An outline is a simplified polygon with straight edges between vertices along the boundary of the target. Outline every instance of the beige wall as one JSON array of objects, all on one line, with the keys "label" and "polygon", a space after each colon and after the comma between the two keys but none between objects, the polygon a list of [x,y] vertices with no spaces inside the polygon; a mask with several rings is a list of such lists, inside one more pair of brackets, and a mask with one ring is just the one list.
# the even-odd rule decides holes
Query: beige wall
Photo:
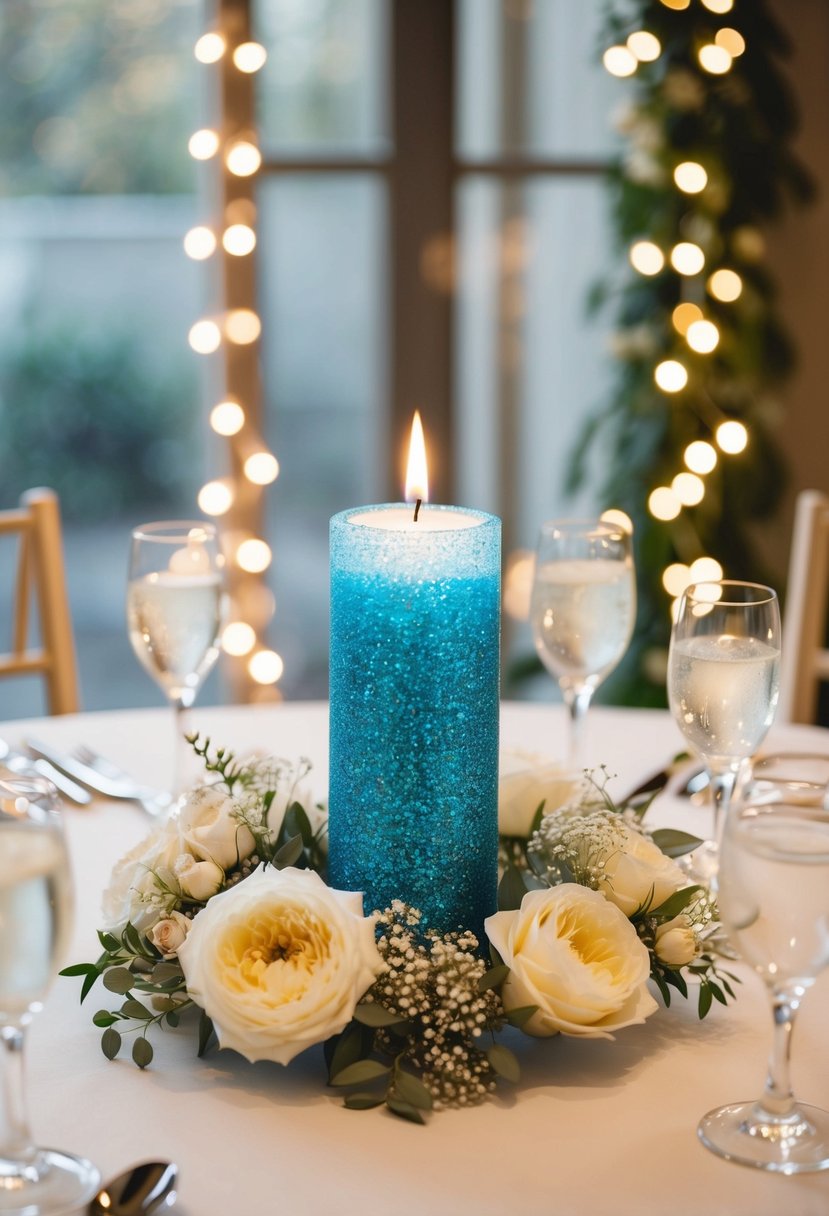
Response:
[{"label": "beige wall", "polygon": [[773,0],[772,9],[795,45],[785,69],[795,91],[801,116],[801,131],[795,147],[815,179],[819,194],[813,206],[791,212],[768,234],[771,266],[779,282],[782,315],[797,349],[799,366],[781,394],[784,413],[778,436],[790,468],[791,482],[778,520],[764,530],[770,558],[782,576],[786,571],[794,502],[797,491],[807,488],[829,491],[829,0]]}]

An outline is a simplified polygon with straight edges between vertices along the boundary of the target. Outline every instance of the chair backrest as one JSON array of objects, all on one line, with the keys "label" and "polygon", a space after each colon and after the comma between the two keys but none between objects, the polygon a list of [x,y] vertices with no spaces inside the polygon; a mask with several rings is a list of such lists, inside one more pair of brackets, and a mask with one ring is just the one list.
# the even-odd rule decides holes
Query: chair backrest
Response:
[{"label": "chair backrest", "polygon": [[[17,534],[19,542],[18,569],[15,591],[11,651],[0,655],[0,677],[38,673],[45,679],[48,711],[55,714],[76,712],[79,707],[77,668],[66,584],[58,496],[50,489],[33,489],[22,495],[18,509],[0,511],[0,534]],[[40,645],[34,648],[28,646],[31,588],[35,591],[39,621]]]},{"label": "chair backrest", "polygon": [[816,721],[819,685],[822,680],[829,680],[829,651],[826,647],[827,611],[829,604],[829,497],[817,491],[802,491],[797,500],[790,559],[783,633],[780,698],[778,708],[778,720],[811,723]]}]

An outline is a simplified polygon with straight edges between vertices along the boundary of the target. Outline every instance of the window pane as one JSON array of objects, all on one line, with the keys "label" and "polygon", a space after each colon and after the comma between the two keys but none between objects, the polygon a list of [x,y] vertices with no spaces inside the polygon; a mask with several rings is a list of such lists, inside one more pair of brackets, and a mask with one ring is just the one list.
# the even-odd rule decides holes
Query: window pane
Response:
[{"label": "window pane", "polygon": [[593,1],[585,4],[567,0],[459,0],[460,41],[458,103],[459,152],[467,158],[484,157],[506,153],[585,160],[606,157],[615,140],[607,116],[623,96],[625,84],[607,74],[601,63],[600,35],[604,6]]},{"label": "window pane", "polygon": [[328,519],[336,511],[377,501],[384,479],[385,432],[380,415],[385,406],[385,288],[386,210],[384,185],[364,176],[308,176],[266,180],[259,197],[264,369],[269,439],[280,462],[280,475],[269,495],[269,536],[274,548],[273,582],[277,605],[271,640],[286,658],[286,671],[280,686],[287,695],[324,696],[327,690],[328,616]]},{"label": "window pane", "polygon": [[272,153],[350,153],[370,156],[386,151],[389,141],[385,70],[388,11],[388,0],[257,0],[253,5],[256,36],[268,49],[268,60],[256,79],[262,146]]}]

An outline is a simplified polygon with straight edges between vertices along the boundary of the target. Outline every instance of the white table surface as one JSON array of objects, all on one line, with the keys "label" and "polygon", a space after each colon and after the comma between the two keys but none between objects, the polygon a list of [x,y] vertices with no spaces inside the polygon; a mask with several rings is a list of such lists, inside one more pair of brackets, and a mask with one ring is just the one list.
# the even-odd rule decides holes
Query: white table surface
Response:
[{"label": "white table surface", "polygon": [[[762,983],[748,973],[735,1006],[715,1007],[702,1024],[684,1001],[617,1035],[616,1041],[533,1040],[512,1031],[510,1042],[523,1063],[519,1086],[502,1085],[497,1099],[472,1110],[441,1112],[420,1128],[381,1112],[347,1112],[326,1084],[321,1048],[312,1048],[286,1069],[271,1063],[253,1065],[226,1051],[197,1060],[191,1035],[182,1030],[155,1035],[155,1061],[144,1073],[126,1059],[106,1062],[90,1015],[107,1002],[97,988],[80,1008],[78,980],[58,979],[30,1034],[28,1095],[38,1141],[88,1155],[107,1177],[139,1159],[168,1157],[180,1164],[180,1216],[323,1216],[333,1212],[366,1216],[504,1216],[508,1214],[694,1216],[824,1216],[829,1210],[829,1173],[785,1178],[722,1162],[697,1143],[697,1119],[712,1106],[760,1094],[772,1024]],[[160,710],[112,712],[0,724],[0,733],[14,743],[30,731],[59,745],[89,744],[149,781],[164,782],[170,753],[170,717]],[[67,811],[78,896],[72,962],[95,958],[99,899],[114,860],[148,830],[148,822],[133,805],[99,801],[92,809]],[[314,762],[312,785],[321,798],[327,785],[327,713],[324,704],[194,710],[193,725],[223,745],[242,750],[255,746],[292,759],[307,754]],[[595,709],[588,724],[589,754],[618,773],[620,794],[682,747],[682,739],[667,712]],[[829,981],[824,974],[806,1001],[794,1040],[794,1087],[803,1100],[829,1108]],[[503,705],[502,745],[560,754],[565,722],[558,706]],[[783,727],[773,730],[765,749],[812,750],[829,755],[829,730]],[[705,831],[704,812],[666,794],[651,808],[650,821]]]}]

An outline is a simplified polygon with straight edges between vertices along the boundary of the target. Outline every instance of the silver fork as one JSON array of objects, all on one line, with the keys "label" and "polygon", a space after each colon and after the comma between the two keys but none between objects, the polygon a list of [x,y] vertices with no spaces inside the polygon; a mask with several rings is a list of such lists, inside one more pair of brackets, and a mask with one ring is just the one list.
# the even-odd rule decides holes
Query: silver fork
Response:
[{"label": "silver fork", "polygon": [[163,817],[169,810],[174,800],[168,792],[141,785],[128,773],[87,746],[80,743],[73,750],[73,754],[79,761],[97,772],[108,782],[119,787],[119,797],[135,802],[152,818]]}]

